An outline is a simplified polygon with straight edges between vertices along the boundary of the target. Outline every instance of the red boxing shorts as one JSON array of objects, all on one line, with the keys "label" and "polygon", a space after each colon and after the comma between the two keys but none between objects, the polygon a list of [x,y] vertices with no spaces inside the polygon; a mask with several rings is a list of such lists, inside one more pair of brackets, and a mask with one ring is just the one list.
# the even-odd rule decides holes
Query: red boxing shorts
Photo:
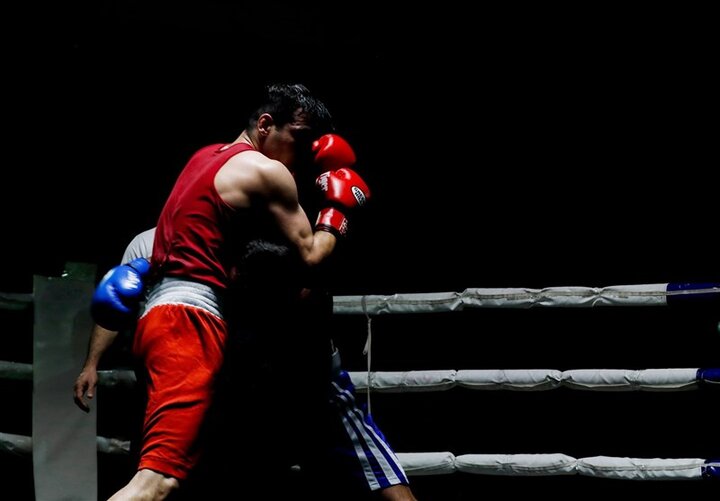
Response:
[{"label": "red boxing shorts", "polygon": [[138,469],[148,469],[183,480],[199,460],[203,448],[198,440],[205,417],[212,402],[215,380],[222,366],[228,330],[218,308],[218,300],[211,288],[184,280],[165,279],[150,292],[144,315],[139,319],[133,343],[133,353],[145,366],[147,400]]}]

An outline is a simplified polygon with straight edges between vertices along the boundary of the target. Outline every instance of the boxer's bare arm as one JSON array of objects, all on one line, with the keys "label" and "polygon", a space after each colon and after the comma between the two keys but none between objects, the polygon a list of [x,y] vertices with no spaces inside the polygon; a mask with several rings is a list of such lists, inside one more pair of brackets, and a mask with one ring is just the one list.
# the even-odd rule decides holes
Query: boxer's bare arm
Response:
[{"label": "boxer's bare arm", "polygon": [[244,152],[233,157],[221,168],[215,179],[215,186],[222,199],[231,206],[239,209],[246,208],[256,204],[264,204],[275,219],[280,229],[290,242],[296,246],[303,261],[312,266],[318,264],[331,254],[337,242],[335,235],[325,231],[314,231],[306,213],[300,204],[296,183],[290,171],[280,162],[268,158],[258,152]]}]

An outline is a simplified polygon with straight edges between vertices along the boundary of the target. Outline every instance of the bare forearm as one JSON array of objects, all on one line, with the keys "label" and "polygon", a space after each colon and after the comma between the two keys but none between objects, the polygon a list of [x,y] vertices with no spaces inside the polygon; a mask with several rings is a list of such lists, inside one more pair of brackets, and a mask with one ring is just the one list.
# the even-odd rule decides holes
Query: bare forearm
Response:
[{"label": "bare forearm", "polygon": [[323,262],[327,257],[331,255],[337,243],[337,237],[332,233],[324,231],[317,231],[313,234],[312,243],[309,247],[308,252],[303,257],[306,263],[310,266],[315,266]]},{"label": "bare forearm", "polygon": [[102,356],[113,343],[118,333],[117,331],[112,331],[95,324],[92,331],[90,339],[84,368],[89,368],[96,369]]}]

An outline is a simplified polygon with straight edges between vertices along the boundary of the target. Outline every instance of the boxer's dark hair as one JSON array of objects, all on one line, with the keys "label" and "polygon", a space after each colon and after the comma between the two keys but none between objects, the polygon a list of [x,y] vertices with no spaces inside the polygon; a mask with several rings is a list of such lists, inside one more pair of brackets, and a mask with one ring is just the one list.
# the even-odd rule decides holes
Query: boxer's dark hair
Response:
[{"label": "boxer's dark hair", "polygon": [[249,242],[244,249],[238,266],[238,280],[241,287],[254,291],[271,292],[276,289],[279,294],[286,291],[300,287],[299,283],[303,272],[304,266],[297,251],[288,245],[261,239],[256,239]]},{"label": "boxer's dark hair", "polygon": [[279,127],[296,120],[296,114],[299,110],[306,122],[317,136],[334,131],[334,127],[331,114],[324,103],[318,98],[314,96],[306,86],[301,84],[276,83],[266,86],[263,101],[250,116],[248,122],[248,128],[253,129],[262,114],[267,113],[272,116],[274,123]]}]

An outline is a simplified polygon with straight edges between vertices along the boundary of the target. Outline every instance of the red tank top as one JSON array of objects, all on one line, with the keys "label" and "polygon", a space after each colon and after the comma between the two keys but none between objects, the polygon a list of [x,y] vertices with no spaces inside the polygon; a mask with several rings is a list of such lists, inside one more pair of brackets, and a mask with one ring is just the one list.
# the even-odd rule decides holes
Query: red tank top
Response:
[{"label": "red tank top", "polygon": [[190,159],[180,174],[161,212],[158,222],[153,246],[152,263],[159,276],[180,277],[223,289],[227,287],[233,264],[239,253],[238,244],[246,240],[238,235],[243,232],[239,212],[221,199],[214,185],[214,178],[219,169],[233,156],[241,152],[254,149],[251,145],[239,143],[234,145],[214,144],[199,149]]}]

